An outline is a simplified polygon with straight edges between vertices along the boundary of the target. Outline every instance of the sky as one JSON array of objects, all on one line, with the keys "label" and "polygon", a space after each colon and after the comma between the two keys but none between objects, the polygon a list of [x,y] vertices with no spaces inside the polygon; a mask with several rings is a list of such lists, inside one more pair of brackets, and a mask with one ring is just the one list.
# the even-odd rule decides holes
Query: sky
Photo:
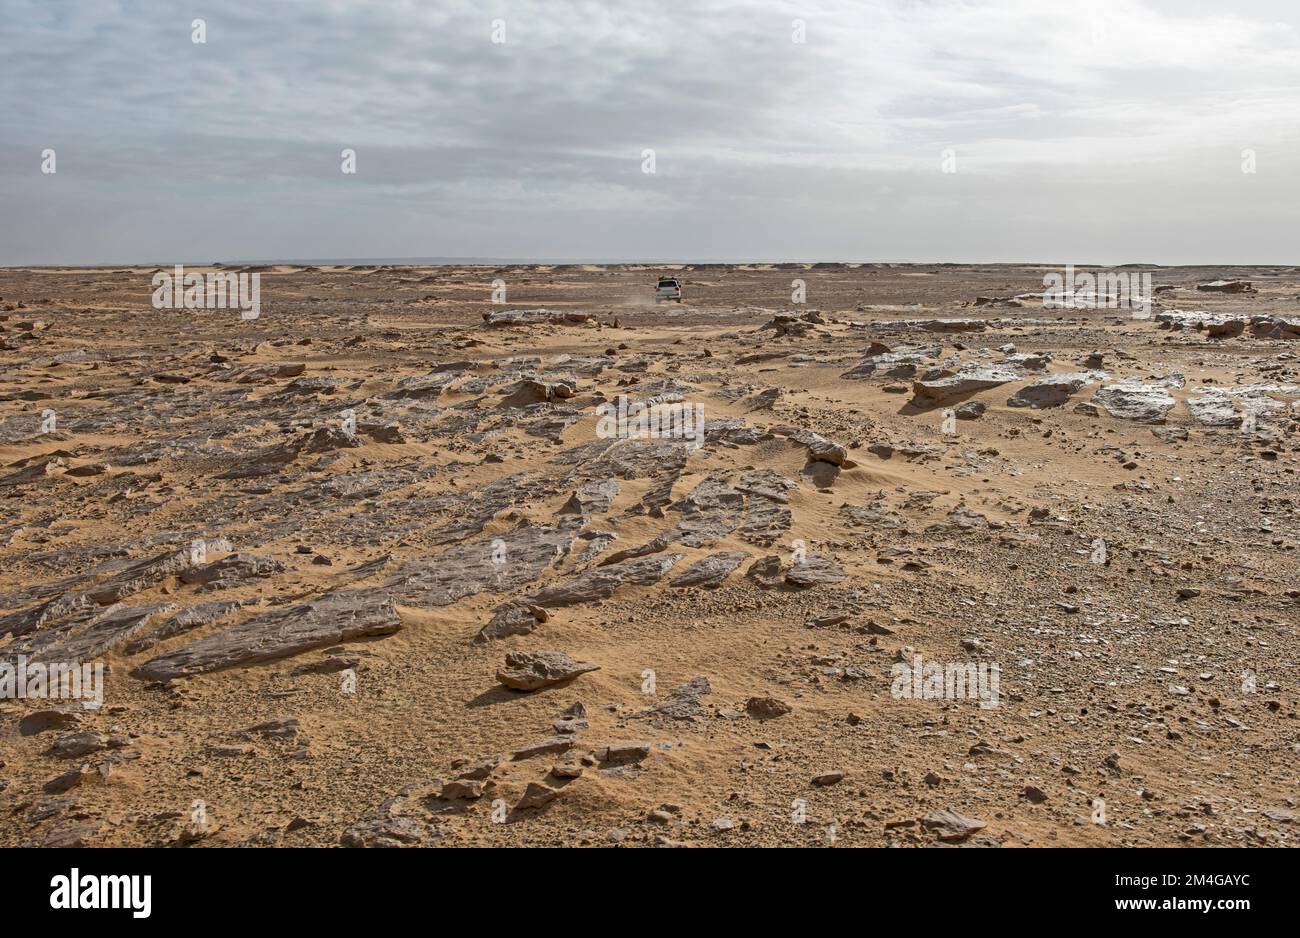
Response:
[{"label": "sky", "polygon": [[[153,263],[326,258],[463,257],[563,260],[698,260],[1259,264],[1300,264],[1300,4],[1292,0],[800,0],[642,0],[316,0],[310,4],[265,0],[0,0],[0,265]],[[345,172],[344,150],[355,152],[355,172]]]}]

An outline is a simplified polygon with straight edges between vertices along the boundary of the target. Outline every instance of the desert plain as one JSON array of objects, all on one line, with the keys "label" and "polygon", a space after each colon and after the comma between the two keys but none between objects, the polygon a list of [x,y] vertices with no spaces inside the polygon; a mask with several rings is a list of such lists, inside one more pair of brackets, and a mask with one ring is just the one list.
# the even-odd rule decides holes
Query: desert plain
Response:
[{"label": "desert plain", "polygon": [[[1300,744],[1295,677],[1300,612],[1300,267],[1131,268],[1154,276],[1148,311],[1044,305],[1045,265],[827,264],[221,266],[260,276],[260,310],[155,308],[152,267],[0,269],[0,660],[103,664],[102,700],[0,699],[0,845],[259,846],[1293,846]],[[600,417],[621,400],[634,410],[703,416],[678,436],[609,430]],[[897,671],[920,662],[981,679],[982,692],[915,694]],[[659,275],[682,279],[682,303],[653,300]]]}]

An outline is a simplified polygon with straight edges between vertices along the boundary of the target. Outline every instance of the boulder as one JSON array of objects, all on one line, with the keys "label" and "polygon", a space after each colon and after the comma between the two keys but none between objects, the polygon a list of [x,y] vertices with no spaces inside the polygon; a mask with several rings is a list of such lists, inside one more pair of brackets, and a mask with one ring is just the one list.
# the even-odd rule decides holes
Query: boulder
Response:
[{"label": "boulder", "polygon": [[561,791],[537,782],[529,782],[521,799],[515,806],[516,811],[539,809],[559,797]]},{"label": "boulder", "polygon": [[786,715],[792,711],[791,706],[783,701],[769,696],[759,697],[755,696],[748,699],[745,706],[746,712],[756,719],[774,719]]},{"label": "boulder", "polygon": [[70,729],[80,725],[81,720],[76,712],[68,710],[44,709],[31,712],[23,716],[18,722],[18,727],[20,735],[25,737],[39,734],[52,729]]},{"label": "boulder", "polygon": [[846,448],[827,439],[812,431],[787,427],[775,427],[772,432],[788,438],[794,443],[804,446],[807,450],[809,461],[823,461],[842,468],[851,468],[856,464],[849,459]]},{"label": "boulder", "polygon": [[541,624],[549,619],[549,613],[541,607],[517,602],[507,602],[497,607],[492,618],[475,636],[474,643],[481,643],[514,635],[530,634]]},{"label": "boulder", "polygon": [[609,765],[623,765],[642,761],[649,755],[653,745],[649,741],[629,740],[612,743],[593,752],[593,756],[600,762]]},{"label": "boulder", "polygon": [[564,653],[556,651],[512,652],[506,655],[505,666],[497,671],[496,677],[500,683],[511,689],[528,692],[555,685],[572,679],[584,673],[599,670],[598,666],[587,662],[579,662]]}]

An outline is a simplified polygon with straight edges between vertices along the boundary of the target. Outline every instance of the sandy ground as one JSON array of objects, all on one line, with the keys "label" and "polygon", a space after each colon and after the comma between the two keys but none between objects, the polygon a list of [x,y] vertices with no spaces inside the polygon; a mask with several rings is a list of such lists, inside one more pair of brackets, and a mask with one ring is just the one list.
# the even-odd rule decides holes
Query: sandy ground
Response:
[{"label": "sandy ground", "polygon": [[[227,309],[153,309],[151,270],[0,270],[0,650],[5,658],[92,652],[108,670],[102,708],[48,699],[0,701],[0,845],[600,845],[833,846],[1288,845],[1296,842],[1298,551],[1300,343],[1250,322],[1300,317],[1300,269],[1156,269],[1153,318],[1118,310],[1045,309],[1037,298],[981,303],[1041,291],[1046,266],[711,265],[694,267],[262,268],[258,319]],[[602,437],[595,408],[618,397],[704,407],[704,445]],[[998,695],[913,699],[896,694],[895,663],[998,667]],[[527,693],[500,684],[506,654],[557,651],[599,668]],[[335,632],[337,591],[357,591],[393,610],[360,635]],[[1007,403],[1043,376],[1079,372],[1087,382],[1048,407]],[[697,560],[733,552],[745,554],[717,587],[672,584]],[[1172,309],[1244,317],[1237,335],[1158,320]],[[928,396],[913,384],[996,371],[995,384]],[[686,285],[683,304],[652,302],[655,277],[673,271]],[[490,326],[483,316],[543,307],[554,322]],[[532,630],[474,642],[487,623],[515,614]],[[560,540],[524,565],[517,547],[539,531]],[[202,604],[231,603],[218,617],[192,625],[176,616]],[[1197,291],[1217,279],[1252,281],[1249,294]],[[606,496],[574,509],[571,497],[601,483]],[[794,279],[805,282],[806,304],[791,304]],[[492,303],[493,280],[504,281],[508,303]],[[746,490],[781,477],[778,493]]]}]

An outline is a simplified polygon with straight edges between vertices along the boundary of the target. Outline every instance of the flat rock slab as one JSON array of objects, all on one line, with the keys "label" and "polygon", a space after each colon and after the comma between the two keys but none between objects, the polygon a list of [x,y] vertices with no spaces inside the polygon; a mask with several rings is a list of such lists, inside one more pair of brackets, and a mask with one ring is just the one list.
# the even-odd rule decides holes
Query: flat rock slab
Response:
[{"label": "flat rock slab", "polygon": [[424,400],[438,397],[459,377],[452,371],[436,371],[425,376],[410,377],[399,380],[393,390],[382,396],[389,400]]},{"label": "flat rock slab", "polygon": [[[109,575],[95,584],[96,573],[73,579],[76,589],[66,589],[67,583],[55,585],[54,591],[42,587],[41,595],[57,594],[34,607],[0,616],[0,637],[7,633],[18,637],[73,614],[116,603],[128,596],[154,586],[171,576],[179,574],[197,565],[193,553],[187,548],[167,551],[142,560],[112,563],[97,575]],[[230,544],[222,537],[207,542],[207,550],[217,552],[230,550]]]},{"label": "flat rock slab", "polygon": [[841,567],[829,558],[820,554],[809,552],[801,562],[792,563],[785,572],[784,579],[788,585],[803,588],[819,585],[827,585],[836,583],[846,579],[847,575]]},{"label": "flat rock slab", "polygon": [[950,808],[933,812],[920,819],[922,826],[936,835],[939,840],[947,842],[955,842],[963,840],[985,827],[985,822],[965,816]]},{"label": "flat rock slab", "polygon": [[288,568],[284,563],[273,558],[245,553],[235,553],[203,566],[183,570],[179,577],[184,583],[214,590],[233,587],[285,572]]},{"label": "flat rock slab", "polygon": [[1070,397],[1093,381],[1092,376],[1085,372],[1072,372],[1044,376],[1023,387],[1008,399],[1007,406],[1041,408],[1059,406],[1067,402]]},{"label": "flat rock slab", "polygon": [[1111,417],[1151,424],[1164,423],[1167,415],[1177,403],[1165,387],[1157,385],[1117,384],[1099,388],[1091,399],[1091,403],[1104,409]]},{"label": "flat rock slab", "polygon": [[442,840],[448,832],[440,822],[430,821],[422,816],[418,801],[404,793],[386,800],[348,827],[340,837],[340,846],[348,848],[393,848],[430,846]]},{"label": "flat rock slab", "polygon": [[608,598],[620,587],[626,585],[648,586],[658,582],[685,554],[679,553],[652,555],[586,571],[561,584],[546,587],[526,598],[523,602],[545,608],[556,608]]},{"label": "flat rock slab", "polygon": [[113,739],[98,733],[86,731],[66,734],[56,739],[47,750],[47,754],[55,758],[81,758],[109,748],[110,743],[122,744],[123,739]]},{"label": "flat rock slab", "polygon": [[132,671],[132,676],[142,680],[163,681],[286,658],[303,652],[360,638],[393,634],[400,629],[401,623],[390,593],[380,589],[358,589],[333,592],[310,601],[257,616],[177,650],[151,659]]},{"label": "flat rock slab", "polygon": [[1209,337],[1228,337],[1241,335],[1249,318],[1243,314],[1210,313],[1202,311],[1169,310],[1156,314],[1155,319],[1162,328],[1189,330],[1204,330]]},{"label": "flat rock slab", "polygon": [[210,375],[212,380],[228,383],[250,384],[284,378],[296,377],[305,374],[306,363],[284,363],[282,364],[258,365],[253,364],[224,369],[214,369]]},{"label": "flat rock slab", "polygon": [[601,559],[597,566],[602,567],[610,566],[628,560],[662,552],[673,542],[676,536],[676,532],[666,532],[643,544],[621,550]]},{"label": "flat rock slab", "polygon": [[719,587],[726,578],[740,566],[750,555],[743,551],[723,551],[712,554],[697,561],[676,577],[670,581],[670,585],[676,587],[693,587],[711,589]]},{"label": "flat rock slab", "polygon": [[540,308],[521,310],[516,309],[492,311],[483,314],[484,323],[490,327],[499,327],[544,324],[583,324],[591,321],[588,314]]},{"label": "flat rock slab", "polygon": [[703,697],[711,694],[711,685],[707,678],[701,675],[693,678],[672,690],[664,703],[633,715],[634,719],[646,719],[657,722],[663,722],[679,720],[695,720],[704,714]]},{"label": "flat rock slab", "polygon": [[943,347],[933,346],[928,348],[900,350],[890,352],[873,354],[869,352],[867,357],[853,368],[841,375],[842,379],[855,380],[878,378],[909,379],[915,377],[919,369],[928,360],[938,359]]},{"label": "flat rock slab", "polygon": [[798,489],[798,483],[771,469],[762,468],[745,471],[734,487],[738,490],[747,494],[759,495],[777,502],[784,503],[789,502],[789,492]]},{"label": "flat rock slab", "polygon": [[762,441],[765,434],[756,428],[749,426],[743,418],[724,418],[720,419],[708,420],[704,423],[705,438],[706,442],[735,446],[755,445]]},{"label": "flat rock slab", "polygon": [[574,539],[573,528],[522,525],[512,531],[455,545],[435,555],[407,562],[384,585],[400,603],[416,606],[446,606],[462,598],[484,592],[509,592],[535,580],[553,563],[567,554]]},{"label": "flat rock slab", "polygon": [[50,459],[42,460],[5,477],[0,478],[0,487],[16,486],[38,481],[61,474],[66,467],[66,461],[60,457],[55,457]]},{"label": "flat rock slab", "polygon": [[808,552],[802,559],[787,566],[783,566],[781,558],[775,555],[765,556],[754,561],[746,571],[746,576],[764,588],[792,587],[801,589],[818,585],[838,583],[848,577],[840,566],[825,556]]},{"label": "flat rock slab", "polygon": [[1020,376],[1014,370],[992,367],[967,367],[950,376],[929,380],[919,380],[913,383],[914,401],[924,404],[931,404],[961,397],[1018,380]]},{"label": "flat rock slab", "polygon": [[586,662],[579,662],[562,652],[554,651],[512,652],[507,654],[504,667],[498,669],[496,676],[499,682],[508,688],[528,692],[555,685],[592,671],[599,670],[599,666]]},{"label": "flat rock slab", "polygon": [[1049,353],[1008,353],[996,364],[1001,367],[1018,371],[1043,371],[1051,361],[1053,356]]},{"label": "flat rock slab", "polygon": [[[136,563],[86,591],[97,602],[103,604],[115,603],[130,595],[156,585],[168,577],[179,574],[196,566],[196,558],[189,548],[166,552]],[[223,539],[217,539],[207,543],[206,549],[210,551],[230,550],[230,544]]]},{"label": "flat rock slab", "polygon": [[300,728],[299,719],[291,717],[282,717],[250,726],[239,731],[243,736],[257,735],[265,738],[278,739],[292,739],[297,736]]},{"label": "flat rock slab", "polygon": [[1202,394],[1189,397],[1187,402],[1189,414],[1197,423],[1212,427],[1236,427],[1241,425],[1242,419],[1233,400],[1227,396],[1215,394]]},{"label": "flat rock slab", "polygon": [[114,604],[92,619],[88,626],[31,649],[33,661],[44,662],[89,663],[106,653],[122,645],[151,625],[156,617],[172,612],[176,607],[171,604],[156,604],[145,606],[129,606],[122,604]]},{"label": "flat rock slab", "polygon": [[282,472],[302,455],[334,453],[343,450],[361,447],[364,443],[357,436],[335,427],[320,427],[295,438],[263,449],[216,478],[223,479],[236,479],[255,478]]},{"label": "flat rock slab", "polygon": [[1197,285],[1196,290],[1203,292],[1213,292],[1236,293],[1255,292],[1251,281],[1231,280],[1233,281],[1217,280]]},{"label": "flat rock slab", "polygon": [[638,508],[649,512],[655,517],[661,516],[663,510],[673,502],[672,492],[680,476],[679,470],[674,472],[657,481],[648,488],[639,503]]},{"label": "flat rock slab", "polygon": [[784,581],[784,576],[781,559],[775,555],[769,555],[755,560],[746,571],[745,576],[753,580],[763,588],[772,588],[781,586]]},{"label": "flat rock slab", "polygon": [[582,484],[559,510],[558,514],[575,514],[584,518],[609,511],[612,501],[619,495],[620,487],[617,479],[610,478],[598,480],[592,480]]},{"label": "flat rock slab", "polygon": [[696,451],[691,441],[671,438],[596,440],[591,443],[569,449],[554,459],[555,463],[577,466],[584,476],[596,478],[614,476],[621,479],[630,480],[653,476],[665,471],[676,472],[684,468],[690,455]]},{"label": "flat rock slab", "polygon": [[[754,494],[749,497],[746,509],[745,519],[737,531],[741,538],[752,543],[767,546],[771,544],[792,526],[793,513],[779,501],[764,495]],[[838,468],[826,463],[815,462],[808,465],[823,466],[838,474]]]},{"label": "flat rock slab", "polygon": [[573,397],[576,392],[576,377],[570,376],[570,380],[551,380],[529,375],[501,388],[503,396],[499,403],[505,407],[522,408],[544,403]]},{"label": "flat rock slab", "polygon": [[226,617],[232,614],[245,603],[241,601],[220,600],[202,603],[182,610],[160,624],[152,631],[134,638],[127,642],[124,649],[127,655],[134,655],[149,649],[164,640]]},{"label": "flat rock slab", "polygon": [[[986,320],[963,318],[952,319],[908,320],[901,321],[910,327],[931,332],[946,333],[969,332],[980,332],[985,330],[987,324]],[[978,298],[976,305],[988,305],[992,302],[1007,302],[1010,300],[991,300],[987,298]],[[985,303],[980,303],[979,299],[984,299]]]},{"label": "flat rock slab", "polygon": [[707,478],[670,508],[681,513],[683,520],[678,524],[679,540],[684,546],[693,547],[707,546],[730,533],[741,523],[745,502],[744,495],[719,478]]}]

